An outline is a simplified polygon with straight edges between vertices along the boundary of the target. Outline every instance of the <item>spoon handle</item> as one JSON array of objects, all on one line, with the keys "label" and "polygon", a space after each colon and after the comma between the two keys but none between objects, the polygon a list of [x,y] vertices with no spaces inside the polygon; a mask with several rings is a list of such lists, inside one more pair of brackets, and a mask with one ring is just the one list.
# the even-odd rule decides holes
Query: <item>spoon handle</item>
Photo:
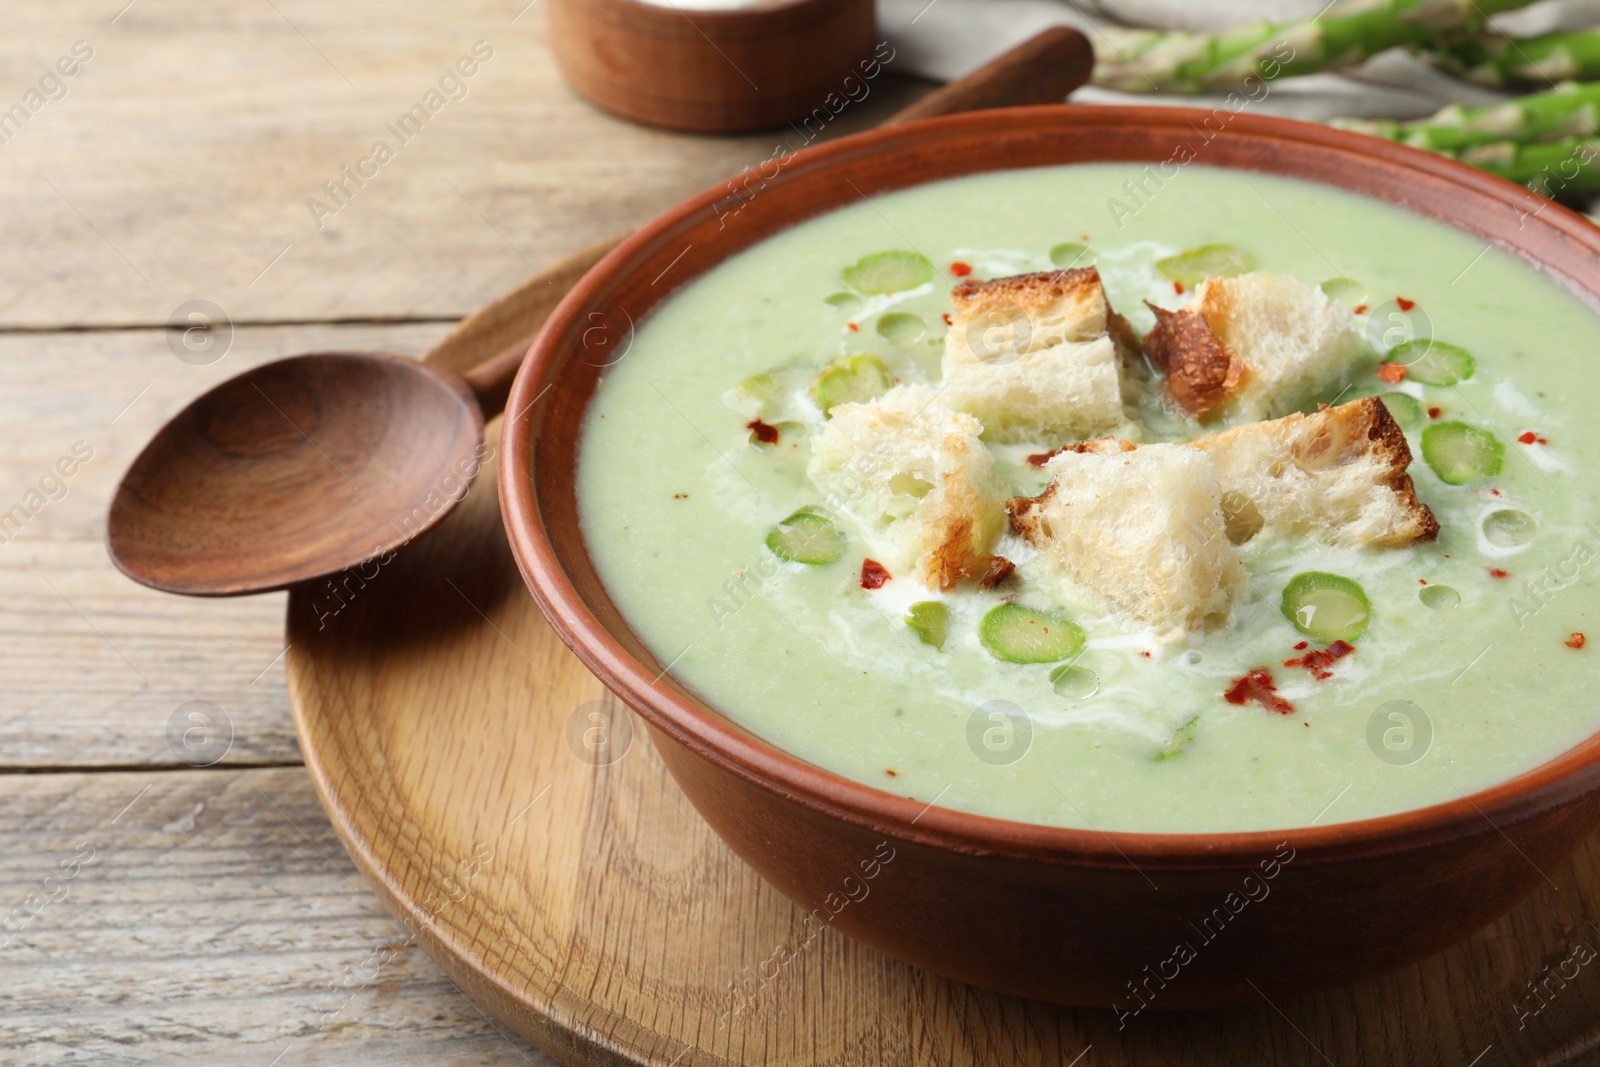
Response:
[{"label": "spoon handle", "polygon": [[1023,105],[1059,103],[1089,80],[1094,66],[1093,48],[1084,34],[1068,26],[1055,26],[1044,30],[963,77],[932,92],[881,123],[886,126],[964,112]]},{"label": "spoon handle", "polygon": [[475,396],[486,422],[502,412],[512,384],[532,342],[532,336],[515,342],[493,357],[482,362],[463,373],[462,377]]},{"label": "spoon handle", "polygon": [[[969,74],[934,91],[883,122],[886,126],[962,112],[1010,106],[1059,102],[1089,79],[1094,61],[1092,46],[1083,34],[1069,26],[1050,27]],[[485,421],[502,412],[512,383],[533,339],[532,333],[461,374],[479,402]],[[549,285],[559,285],[563,291],[577,283],[583,271],[553,271],[559,282],[545,276],[540,298],[553,309],[555,301]],[[618,242],[619,238],[591,250],[594,260]]]}]

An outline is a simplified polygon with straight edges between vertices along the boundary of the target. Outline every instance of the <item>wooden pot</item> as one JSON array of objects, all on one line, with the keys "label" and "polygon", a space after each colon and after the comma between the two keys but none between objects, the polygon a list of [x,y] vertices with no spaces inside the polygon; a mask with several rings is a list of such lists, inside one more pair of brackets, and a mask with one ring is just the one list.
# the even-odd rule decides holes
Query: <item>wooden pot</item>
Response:
[{"label": "wooden pot", "polygon": [[563,75],[578,93],[605,110],[647,125],[697,133],[729,133],[775,126],[802,119],[830,101],[860,95],[860,86],[875,77],[893,50],[877,41],[873,0],[787,0],[732,10],[690,10],[629,0],[549,0],[552,45]]},{"label": "wooden pot", "polygon": [[[776,749],[721,715],[671,676],[631,630],[597,576],[579,529],[574,486],[580,424],[606,360],[593,358],[596,324],[638,323],[673,289],[749,246],[796,222],[878,193],[975,172],[1081,162],[1162,163],[1195,137],[1207,114],[1182,109],[1065,106],[986,111],[878,130],[802,151],[771,175],[759,172],[697,197],[646,226],[605,257],[566,297],[535,342],[507,405],[500,487],[506,527],[522,573],[553,628],[599,678],[642,716],[672,773],[697,809],[738,854],[805,909],[825,908],[833,926],[900,958],[948,977],[1027,997],[1128,1011],[1200,1007],[1288,995],[1349,980],[1433,953],[1508,911],[1600,823],[1600,735],[1526,774],[1458,800],[1379,818],[1271,832],[1196,834],[1110,833],[1017,823],[931,806],[850,781]],[[1531,261],[1593,305],[1600,305],[1600,228],[1520,187],[1416,149],[1335,129],[1262,116],[1238,115],[1204,147],[1204,165],[1313,180],[1400,205],[1465,230]],[[847,880],[859,883],[871,868],[870,893],[855,900]],[[1222,909],[1215,933],[1195,926]]]}]

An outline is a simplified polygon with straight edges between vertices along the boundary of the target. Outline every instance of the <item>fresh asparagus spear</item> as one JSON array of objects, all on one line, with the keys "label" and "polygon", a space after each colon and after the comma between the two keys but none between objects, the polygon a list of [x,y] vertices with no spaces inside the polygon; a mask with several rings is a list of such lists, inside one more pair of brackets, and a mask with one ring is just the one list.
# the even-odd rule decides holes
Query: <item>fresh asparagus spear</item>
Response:
[{"label": "fresh asparagus spear", "polygon": [[1578,192],[1600,191],[1600,139],[1572,137],[1549,143],[1528,145],[1505,141],[1476,146],[1459,153],[1455,158],[1485,171],[1527,186],[1542,195],[1554,197]]},{"label": "fresh asparagus spear", "polygon": [[1473,147],[1508,142],[1527,144],[1600,135],[1600,81],[1584,83],[1567,83],[1547,92],[1532,94],[1503,103],[1468,110],[1452,104],[1429,118],[1405,122],[1338,119],[1334,125],[1452,156]]},{"label": "fresh asparagus spear", "polygon": [[1263,22],[1215,34],[1108,28],[1096,42],[1095,84],[1133,92],[1189,92],[1250,87],[1253,80],[1269,81],[1282,76],[1309,73],[1357,63],[1388,48],[1432,41],[1447,32],[1477,30],[1494,14],[1526,6],[1533,0],[1340,0],[1314,18],[1278,24]]},{"label": "fresh asparagus spear", "polygon": [[1418,51],[1440,66],[1470,80],[1496,87],[1542,87],[1561,80],[1587,80],[1600,78],[1600,30],[1556,31],[1536,37],[1518,39],[1487,33],[1433,45],[1424,44]]}]

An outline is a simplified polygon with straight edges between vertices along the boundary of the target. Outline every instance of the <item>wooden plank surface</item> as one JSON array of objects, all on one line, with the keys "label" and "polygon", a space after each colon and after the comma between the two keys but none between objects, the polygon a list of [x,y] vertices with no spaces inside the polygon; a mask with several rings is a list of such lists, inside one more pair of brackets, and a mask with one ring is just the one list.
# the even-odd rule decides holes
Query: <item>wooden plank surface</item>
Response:
[{"label": "wooden plank surface", "polygon": [[246,1065],[250,1067],[389,1063],[550,1067],[551,1061],[478,1010],[379,908],[329,827],[302,767],[261,769],[0,776],[0,1029],[0,1064],[93,1063]]},{"label": "wooden plank surface", "polygon": [[[268,0],[220,5],[207,0],[72,0],[12,6],[0,45],[0,110],[23,98],[79,40],[92,55],[10,140],[0,144],[0,208],[8,238],[0,247],[0,328],[165,323],[178,304],[202,297],[239,322],[461,317],[542,266],[611,234],[632,228],[679,200],[769,157],[774,134],[702,139],[650,130],[602,114],[578,99],[561,82],[545,46],[545,6],[537,0],[468,0],[448,5]],[[882,78],[864,103],[846,108],[828,134],[873,124],[913,91]],[[397,123],[417,104],[437,105],[415,133]],[[379,164],[373,148],[381,140],[394,157]],[[448,80],[457,62],[475,73]],[[323,188],[337,181],[346,186],[336,197]]]}]

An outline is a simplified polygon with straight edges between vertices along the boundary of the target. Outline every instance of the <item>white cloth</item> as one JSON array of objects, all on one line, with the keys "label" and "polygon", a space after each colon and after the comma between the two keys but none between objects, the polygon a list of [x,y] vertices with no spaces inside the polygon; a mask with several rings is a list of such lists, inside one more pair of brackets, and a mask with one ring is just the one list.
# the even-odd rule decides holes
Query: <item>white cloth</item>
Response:
[{"label": "white cloth", "polygon": [[[877,0],[881,30],[896,50],[895,69],[941,82],[961,76],[1051,25],[1066,24],[1091,32],[1101,26],[1115,25],[1210,31],[1266,20],[1279,22],[1312,16],[1326,6],[1326,0],[1076,0]],[[1310,121],[1326,121],[1340,117],[1405,119],[1428,116],[1451,102],[1470,107],[1498,102],[1508,95],[1450,77],[1397,48],[1346,71],[1281,79],[1252,110]],[[1491,25],[1516,37],[1600,25],[1600,0],[1545,0],[1530,7],[1498,16]],[[1133,94],[1086,86],[1073,95],[1074,102],[1160,104],[1205,107],[1218,107],[1224,96]]]}]

